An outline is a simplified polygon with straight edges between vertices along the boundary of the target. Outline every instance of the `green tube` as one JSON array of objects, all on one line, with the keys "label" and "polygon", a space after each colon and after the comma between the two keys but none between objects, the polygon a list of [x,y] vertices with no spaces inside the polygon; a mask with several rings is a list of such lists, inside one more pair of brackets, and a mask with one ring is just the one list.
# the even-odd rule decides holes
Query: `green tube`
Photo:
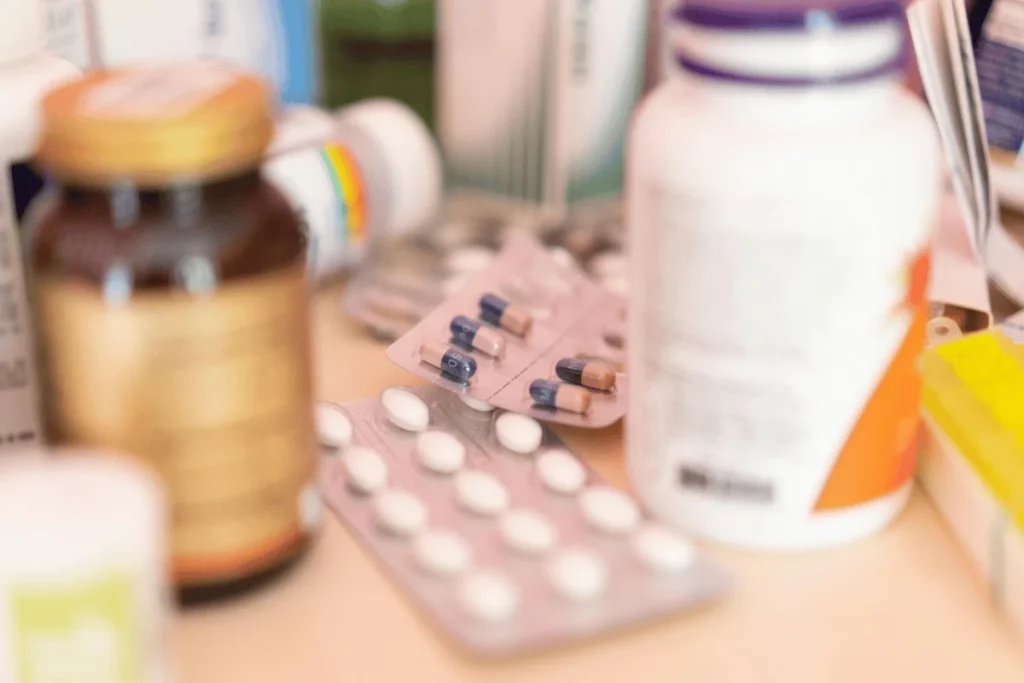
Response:
[{"label": "green tube", "polygon": [[330,108],[339,107],[370,97],[386,97],[402,101],[416,111],[434,131],[435,0],[322,0],[321,17],[321,43],[323,70],[324,103]]}]

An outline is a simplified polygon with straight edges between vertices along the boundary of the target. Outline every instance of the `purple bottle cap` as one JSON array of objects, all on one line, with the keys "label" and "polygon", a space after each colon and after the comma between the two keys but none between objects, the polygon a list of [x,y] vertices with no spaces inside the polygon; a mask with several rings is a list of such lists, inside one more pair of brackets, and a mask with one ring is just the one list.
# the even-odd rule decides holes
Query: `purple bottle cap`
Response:
[{"label": "purple bottle cap", "polygon": [[905,20],[905,11],[899,0],[811,0],[803,2],[787,0],[687,0],[672,13],[673,21],[702,28],[727,31],[765,31],[788,30],[823,31],[837,30],[842,28],[889,22],[901,22]]},{"label": "purple bottle cap", "polygon": [[[848,29],[888,25],[900,28],[905,22],[905,10],[898,0],[753,0],[686,0],[672,12],[673,22],[710,33],[759,33],[778,32],[800,34],[839,34]],[[676,61],[689,72],[711,79],[773,87],[798,87],[840,85],[871,80],[900,72],[907,62],[906,44],[902,44],[897,53],[884,61],[853,71],[820,75],[744,73],[731,69],[720,68],[684,51],[677,52]]]}]

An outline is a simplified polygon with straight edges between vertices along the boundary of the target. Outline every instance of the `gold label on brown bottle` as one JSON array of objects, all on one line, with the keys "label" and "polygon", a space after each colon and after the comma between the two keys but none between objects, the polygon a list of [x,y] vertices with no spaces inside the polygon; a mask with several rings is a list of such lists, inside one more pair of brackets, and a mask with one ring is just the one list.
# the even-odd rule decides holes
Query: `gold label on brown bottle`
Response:
[{"label": "gold label on brown bottle", "polygon": [[47,276],[37,281],[38,311],[48,367],[53,434],[61,441],[120,450],[144,460],[162,475],[173,503],[172,548],[175,576],[179,585],[191,586],[236,579],[270,566],[291,552],[305,534],[300,508],[301,492],[314,478],[316,447],[312,408],[313,393],[309,333],[308,284],[302,266],[292,266],[275,273],[226,283],[208,296],[172,291],[138,292],[123,302],[107,300],[96,286],[77,280]]}]

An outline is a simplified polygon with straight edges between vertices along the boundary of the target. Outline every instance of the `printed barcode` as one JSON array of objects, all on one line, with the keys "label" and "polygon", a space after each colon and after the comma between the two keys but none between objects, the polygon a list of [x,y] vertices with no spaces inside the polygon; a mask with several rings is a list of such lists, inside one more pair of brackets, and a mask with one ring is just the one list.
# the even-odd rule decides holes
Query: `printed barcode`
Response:
[{"label": "printed barcode", "polygon": [[734,475],[725,475],[713,474],[695,468],[684,466],[680,472],[680,481],[684,488],[696,489],[710,494],[719,495],[723,497],[743,499],[754,503],[767,504],[774,501],[774,486],[768,482],[742,478]]},{"label": "printed barcode", "polygon": [[13,432],[5,434],[0,434],[0,447],[4,444],[23,443],[34,441],[36,438],[36,433],[31,430],[24,430],[20,432]]}]

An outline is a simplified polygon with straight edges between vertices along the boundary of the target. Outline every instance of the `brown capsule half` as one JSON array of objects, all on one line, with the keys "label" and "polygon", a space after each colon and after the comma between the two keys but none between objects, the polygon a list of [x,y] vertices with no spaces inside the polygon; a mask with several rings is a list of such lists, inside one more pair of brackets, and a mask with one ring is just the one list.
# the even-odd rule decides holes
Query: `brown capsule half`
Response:
[{"label": "brown capsule half", "polygon": [[603,391],[608,391],[615,387],[616,375],[613,369],[599,363],[586,361],[576,358],[563,358],[557,362],[555,367],[556,375],[563,381]]}]

